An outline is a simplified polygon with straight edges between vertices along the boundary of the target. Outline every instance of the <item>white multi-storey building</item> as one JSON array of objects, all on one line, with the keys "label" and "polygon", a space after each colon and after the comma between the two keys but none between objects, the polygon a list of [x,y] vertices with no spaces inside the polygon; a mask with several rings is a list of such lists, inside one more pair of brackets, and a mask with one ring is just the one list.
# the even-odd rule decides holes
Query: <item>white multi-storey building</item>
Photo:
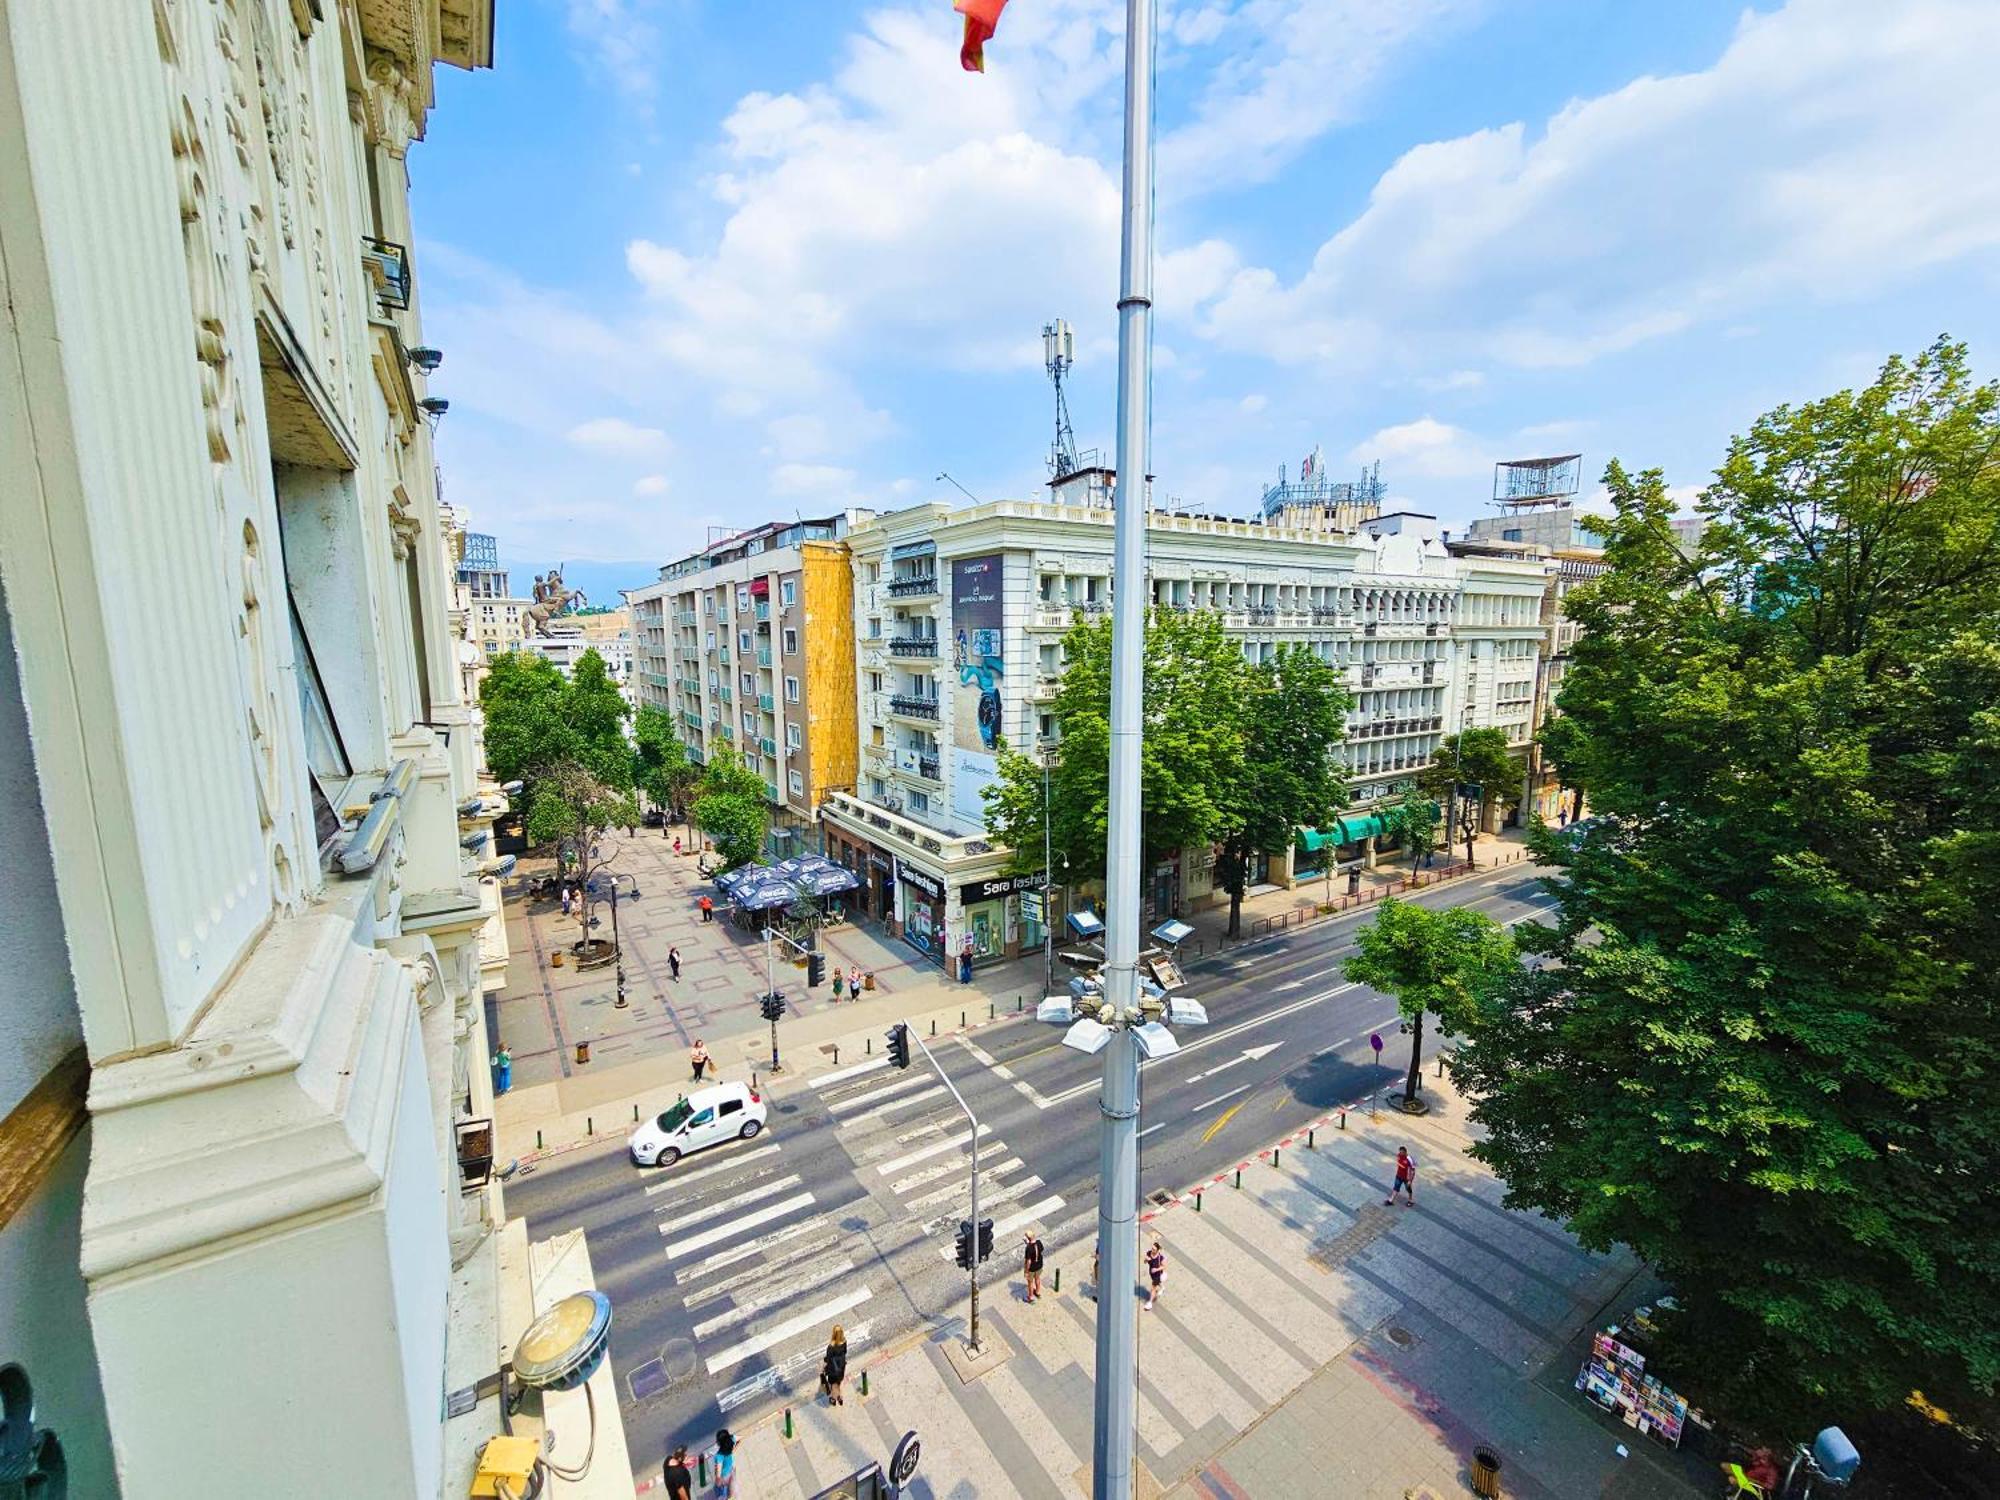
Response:
[{"label": "white multi-storey building", "polygon": [[[1000,873],[1009,855],[986,839],[982,789],[994,780],[997,739],[1019,750],[1048,744],[1061,732],[1050,707],[1063,669],[1062,637],[1075,619],[1110,608],[1114,518],[1106,474],[1091,469],[1055,485],[1053,500],[922,506],[886,515],[852,533],[860,754],[858,787],[822,808],[830,852],[866,876],[863,905],[927,954],[1000,958],[1039,941],[1036,901]],[[1296,526],[1282,509],[1269,522],[1153,511],[1147,519],[1147,574],[1152,604],[1166,609],[1216,611],[1253,662],[1300,642],[1340,669],[1354,700],[1341,753],[1348,766],[1354,815],[1343,820],[1342,842],[1367,852],[1381,825],[1368,809],[1405,787],[1448,731],[1499,724],[1517,746],[1527,742],[1540,645],[1543,568],[1539,561],[1452,558],[1431,517],[1356,515],[1352,532],[1332,529],[1322,512]],[[1150,909],[1164,916],[1214,897],[1213,850],[1183,850],[1148,873]],[[1259,879],[1288,872],[1289,851],[1268,851],[1252,875]]]},{"label": "white multi-storey building", "polygon": [[[0,1080],[0,1364],[23,1367],[79,1497],[465,1496],[479,1445],[503,1429],[494,1375],[539,1293],[519,1225],[502,1226],[482,997],[507,964],[489,825],[506,804],[480,783],[474,722],[449,634],[453,595],[424,399],[405,156],[431,105],[433,64],[490,65],[488,0],[155,0],[151,5],[0,0],[0,870],[0,948],[7,984]],[[631,1493],[613,1393],[599,1393],[597,1463]],[[567,1453],[583,1451],[583,1414],[550,1406],[512,1418],[557,1421]]]}]

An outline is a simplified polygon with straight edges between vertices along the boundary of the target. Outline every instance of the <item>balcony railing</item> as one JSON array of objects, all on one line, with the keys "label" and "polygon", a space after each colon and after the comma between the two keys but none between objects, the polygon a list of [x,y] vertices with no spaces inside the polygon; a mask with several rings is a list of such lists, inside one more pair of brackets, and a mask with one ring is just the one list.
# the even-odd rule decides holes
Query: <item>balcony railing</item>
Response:
[{"label": "balcony railing", "polygon": [[904,695],[891,695],[889,702],[892,713],[914,718],[936,721],[939,717],[939,705],[935,699],[920,696]]},{"label": "balcony railing", "polygon": [[1266,625],[1275,623],[1277,611],[1274,607],[1264,606],[1253,606],[1248,611],[1250,623],[1254,625]]},{"label": "balcony railing", "polygon": [[768,622],[771,617],[771,606],[769,600],[759,600],[754,606],[753,615],[755,620],[761,622]]},{"label": "balcony railing", "polygon": [[886,591],[893,597],[916,597],[938,594],[937,576],[933,573],[891,579]]},{"label": "balcony railing", "polygon": [[775,758],[777,754],[777,745],[775,739],[767,736],[760,738],[759,744],[762,753]]},{"label": "balcony railing", "polygon": [[731,689],[725,685],[716,690],[720,700],[724,704],[733,704],[733,694]]},{"label": "balcony railing", "polygon": [[937,639],[933,636],[908,636],[891,638],[889,642],[890,653],[895,656],[924,658],[935,657],[938,651]]},{"label": "balcony railing", "polygon": [[758,666],[767,668],[773,665],[773,652],[771,647],[763,646],[756,649],[756,658]]},{"label": "balcony railing", "polygon": [[775,711],[775,702],[772,694],[761,693],[756,696],[759,709],[766,713],[771,713]]},{"label": "balcony railing", "polygon": [[916,764],[916,774],[923,779],[934,782],[941,782],[941,760],[935,757],[918,757]]},{"label": "balcony railing", "polygon": [[362,260],[379,305],[383,309],[406,309],[410,306],[411,282],[408,249],[400,244],[365,236],[362,240]]}]

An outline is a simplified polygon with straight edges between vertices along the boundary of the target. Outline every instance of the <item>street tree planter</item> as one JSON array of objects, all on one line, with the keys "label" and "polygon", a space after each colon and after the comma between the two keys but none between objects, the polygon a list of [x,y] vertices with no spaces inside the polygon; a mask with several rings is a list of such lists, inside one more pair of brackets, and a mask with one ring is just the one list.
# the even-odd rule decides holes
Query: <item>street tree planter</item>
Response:
[{"label": "street tree planter", "polygon": [[1429,1107],[1427,1100],[1421,1095],[1394,1096],[1396,1107],[1407,1115],[1420,1116],[1428,1113]]},{"label": "street tree planter", "polygon": [[609,939],[592,938],[572,944],[570,950],[575,957],[575,967],[580,970],[590,970],[604,967],[612,963],[617,957],[617,947]]}]

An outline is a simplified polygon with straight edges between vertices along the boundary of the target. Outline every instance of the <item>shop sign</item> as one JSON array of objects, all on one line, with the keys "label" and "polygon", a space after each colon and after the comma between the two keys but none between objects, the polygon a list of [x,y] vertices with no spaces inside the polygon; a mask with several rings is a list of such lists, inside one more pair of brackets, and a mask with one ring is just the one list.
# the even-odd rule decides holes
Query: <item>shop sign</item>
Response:
[{"label": "shop sign", "polygon": [[874,867],[893,872],[894,865],[892,859],[870,849],[867,854],[867,862]]},{"label": "shop sign", "polygon": [[1042,889],[1046,882],[1046,876],[1040,872],[1009,877],[998,877],[967,883],[961,887],[961,901],[968,902],[994,899],[1025,891]]},{"label": "shop sign", "polygon": [[896,868],[899,879],[931,897],[935,901],[942,901],[945,897],[945,887],[942,880],[899,861]]}]

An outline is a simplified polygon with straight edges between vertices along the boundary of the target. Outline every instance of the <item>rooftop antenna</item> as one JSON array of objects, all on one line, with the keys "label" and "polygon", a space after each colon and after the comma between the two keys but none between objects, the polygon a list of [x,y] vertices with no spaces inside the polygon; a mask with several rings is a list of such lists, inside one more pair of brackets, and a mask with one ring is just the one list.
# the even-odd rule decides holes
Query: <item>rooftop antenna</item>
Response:
[{"label": "rooftop antenna", "polygon": [[1067,321],[1060,318],[1043,326],[1045,367],[1055,387],[1055,436],[1049,460],[1052,478],[1058,480],[1078,471],[1081,466],[1076,447],[1064,391],[1064,378],[1074,363],[1072,331]]}]

